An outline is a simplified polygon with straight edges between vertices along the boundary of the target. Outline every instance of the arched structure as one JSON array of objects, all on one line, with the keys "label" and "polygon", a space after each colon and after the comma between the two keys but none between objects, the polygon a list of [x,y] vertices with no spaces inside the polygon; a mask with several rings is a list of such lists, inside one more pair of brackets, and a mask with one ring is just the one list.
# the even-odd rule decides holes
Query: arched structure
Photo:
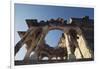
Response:
[{"label": "arched structure", "polygon": [[[45,35],[47,34],[49,30],[58,29],[63,30],[64,32],[65,41],[65,45],[67,49],[68,55],[68,60],[75,60],[77,55],[74,54],[75,50],[78,49],[78,53],[80,54],[80,58],[93,58],[93,53],[89,51],[91,51],[91,50],[87,45],[87,40],[86,42],[83,32],[84,31],[80,28],[81,27],[75,24],[68,24],[64,23],[64,21],[63,20],[59,18],[60,19],[55,20],[51,21],[53,20],[48,20],[47,22],[43,21],[37,22],[37,20],[29,20],[31,19],[26,20],[27,24],[29,28],[27,31],[18,31],[19,34],[21,38],[21,40],[16,44],[15,49],[15,56],[16,54],[20,49],[23,45],[24,44],[28,45],[27,46],[27,52],[25,56],[24,61],[26,63],[28,63],[29,57],[31,52],[34,50],[35,54],[35,58],[37,59],[37,55],[36,51],[38,51],[37,48],[38,50],[38,46],[43,44],[44,42]],[[80,40],[80,38],[84,41],[83,46],[81,46],[79,40],[78,42],[77,36]],[[86,52],[83,51],[85,50]],[[74,36],[73,34],[74,32]]]}]

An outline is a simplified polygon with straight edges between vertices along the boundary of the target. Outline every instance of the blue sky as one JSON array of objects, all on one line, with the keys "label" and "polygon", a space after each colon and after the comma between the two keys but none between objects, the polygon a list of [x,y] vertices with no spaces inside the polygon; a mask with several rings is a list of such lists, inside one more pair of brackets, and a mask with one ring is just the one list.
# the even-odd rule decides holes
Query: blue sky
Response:
[{"label": "blue sky", "polygon": [[[44,21],[51,19],[51,18],[55,18],[55,19],[59,17],[64,18],[66,20],[67,20],[72,17],[76,17],[81,18],[84,16],[88,16],[92,19],[94,19],[94,10],[93,8],[89,8],[75,7],[67,7],[53,6],[49,6],[37,5],[21,4],[15,4],[14,8],[16,9],[14,9],[15,13],[15,45],[20,39],[20,38],[17,32],[18,31],[26,31],[28,28],[26,24],[25,19],[38,19],[38,21],[42,20],[46,20]],[[61,37],[62,31],[56,30],[52,31],[51,30],[45,39],[48,41],[46,43],[50,44],[52,47],[57,46],[58,40],[59,42],[59,37]],[[23,59],[23,56],[25,56],[21,54],[17,56],[16,59]],[[25,53],[24,47],[21,52],[20,50],[21,53]]]}]

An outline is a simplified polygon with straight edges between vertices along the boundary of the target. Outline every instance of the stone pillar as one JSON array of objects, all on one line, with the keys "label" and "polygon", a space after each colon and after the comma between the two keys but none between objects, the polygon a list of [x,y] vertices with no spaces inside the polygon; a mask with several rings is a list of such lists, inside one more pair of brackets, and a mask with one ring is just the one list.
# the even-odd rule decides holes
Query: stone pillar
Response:
[{"label": "stone pillar", "polygon": [[75,52],[76,59],[83,59],[84,57],[79,46],[80,46],[80,42],[79,44],[80,40],[79,42],[80,37],[79,35],[77,41],[76,39],[77,43],[75,45],[77,46]]},{"label": "stone pillar", "polygon": [[44,26],[46,27],[43,27],[43,33],[42,31],[41,36],[42,37],[38,38],[38,40],[36,44],[37,47],[35,48],[34,55],[34,59],[37,60],[38,60],[38,53],[37,55],[38,49],[38,45],[40,45],[44,43],[44,39],[46,34],[48,31],[48,26]]},{"label": "stone pillar", "polygon": [[79,38],[79,47],[85,59],[86,58],[93,58],[93,55],[91,51],[88,46],[87,41],[86,42],[84,35],[83,37],[83,33]]},{"label": "stone pillar", "polygon": [[73,53],[72,55],[71,49],[69,45],[70,45],[70,40],[69,42],[70,38],[68,33],[66,33],[68,34],[64,33],[65,37],[65,39],[66,43],[65,41],[66,45],[68,54],[68,60],[72,61],[76,59],[75,55]]},{"label": "stone pillar", "polygon": [[28,64],[29,63],[29,59],[30,53],[31,53],[33,49],[32,46],[27,50],[25,57],[24,58],[24,64]]}]

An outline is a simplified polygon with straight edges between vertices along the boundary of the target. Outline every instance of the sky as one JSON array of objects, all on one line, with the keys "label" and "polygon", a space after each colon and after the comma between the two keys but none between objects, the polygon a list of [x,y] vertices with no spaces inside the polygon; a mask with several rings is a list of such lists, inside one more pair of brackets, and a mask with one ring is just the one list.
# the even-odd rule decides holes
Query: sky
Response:
[{"label": "sky", "polygon": [[[92,8],[74,7],[71,7],[57,6],[40,5],[24,4],[17,4],[17,2],[14,6],[14,13],[15,17],[14,15],[15,27],[15,41],[14,45],[15,44],[20,40],[20,38],[17,32],[18,31],[26,31],[28,29],[27,25],[25,21],[25,19],[38,19],[38,21],[43,20],[45,21],[51,19],[51,18],[55,18],[55,19],[59,17],[64,18],[66,20],[70,19],[71,17],[80,18],[84,17],[85,16],[89,16],[90,19],[94,19],[94,9]],[[53,47],[57,46],[57,44],[59,40],[59,37],[60,39],[62,33],[64,32],[60,30],[55,30],[51,31],[53,30],[49,31],[45,38],[47,44],[48,44]],[[22,47],[20,51],[18,53],[15,58],[15,60],[22,60],[24,58],[26,51],[25,47],[26,46]]]}]

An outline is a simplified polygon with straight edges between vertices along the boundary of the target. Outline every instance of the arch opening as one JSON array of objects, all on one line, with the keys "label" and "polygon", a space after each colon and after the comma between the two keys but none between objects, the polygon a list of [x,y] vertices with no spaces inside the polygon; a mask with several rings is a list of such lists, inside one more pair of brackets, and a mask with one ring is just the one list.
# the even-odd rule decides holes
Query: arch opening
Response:
[{"label": "arch opening", "polygon": [[45,37],[45,39],[44,39],[46,44],[47,44],[51,47],[57,47],[61,37],[62,37],[62,33],[64,33],[63,30],[57,29],[51,29],[53,30],[49,30]]}]

